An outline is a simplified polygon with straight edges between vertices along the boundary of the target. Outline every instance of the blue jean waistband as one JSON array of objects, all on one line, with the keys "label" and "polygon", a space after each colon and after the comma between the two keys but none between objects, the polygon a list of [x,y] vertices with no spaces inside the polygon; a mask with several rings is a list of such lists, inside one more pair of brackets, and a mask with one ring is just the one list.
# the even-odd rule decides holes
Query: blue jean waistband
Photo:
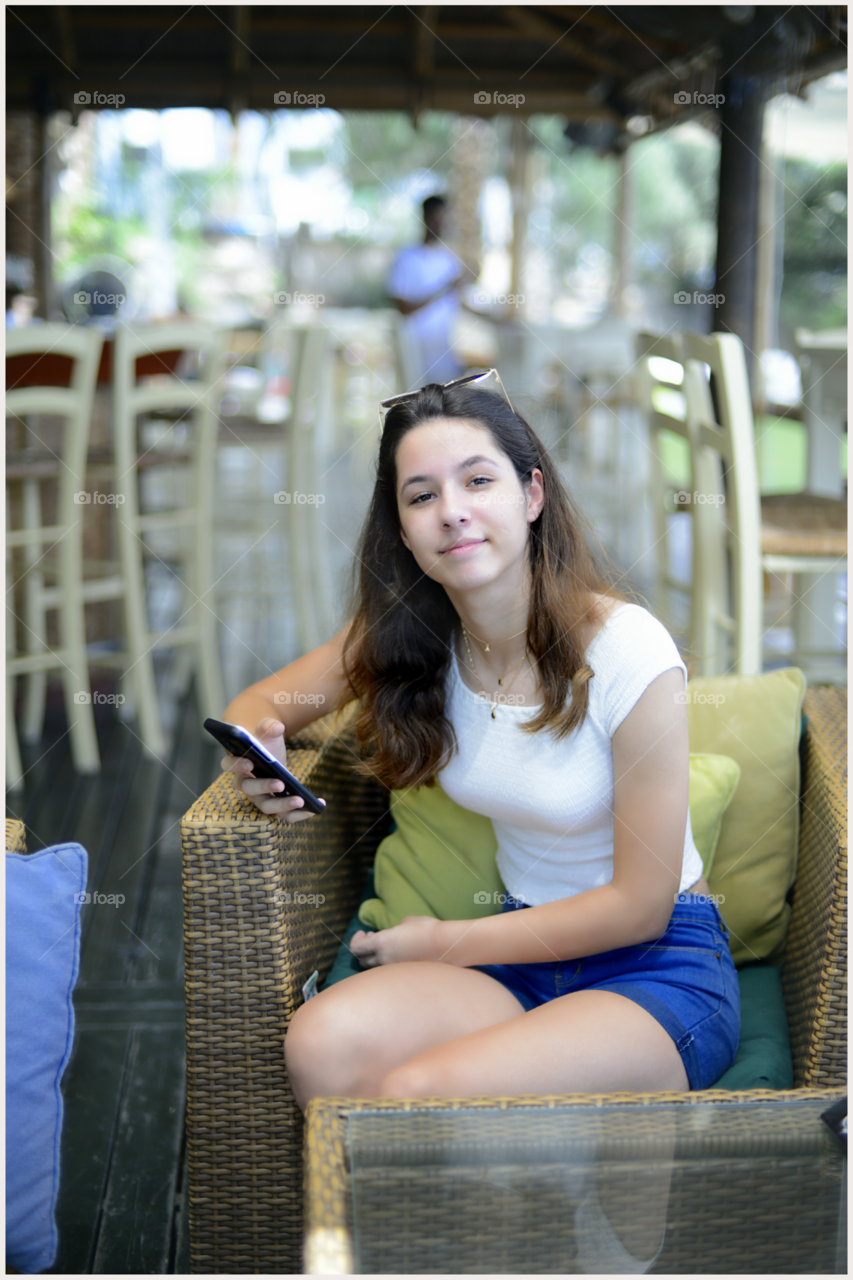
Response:
[{"label": "blue jean waistband", "polygon": [[[720,912],[714,895],[698,894],[682,892],[675,895],[673,910],[688,908],[699,917],[706,916],[710,913],[726,938],[729,938],[730,931]],[[501,908],[502,912],[513,910],[522,909],[533,905],[522,900],[507,892]]]}]

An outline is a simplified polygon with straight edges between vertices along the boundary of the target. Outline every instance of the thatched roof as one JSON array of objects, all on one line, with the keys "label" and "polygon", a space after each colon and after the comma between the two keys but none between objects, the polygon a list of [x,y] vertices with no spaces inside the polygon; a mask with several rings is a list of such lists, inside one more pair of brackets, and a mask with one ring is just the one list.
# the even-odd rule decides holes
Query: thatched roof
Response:
[{"label": "thatched roof", "polygon": [[266,109],[307,106],[320,94],[326,107],[356,109],[448,110],[488,116],[503,111],[560,112],[576,123],[600,121],[610,125],[608,145],[626,145],[631,136],[624,126],[632,116],[645,115],[656,124],[709,110],[706,99],[724,75],[773,74],[781,88],[791,88],[846,63],[846,7],[602,6],[401,6],[366,8],[335,6],[114,6],[16,6],[7,10],[7,91],[9,108],[59,109],[122,105],[158,109],[183,106]]}]

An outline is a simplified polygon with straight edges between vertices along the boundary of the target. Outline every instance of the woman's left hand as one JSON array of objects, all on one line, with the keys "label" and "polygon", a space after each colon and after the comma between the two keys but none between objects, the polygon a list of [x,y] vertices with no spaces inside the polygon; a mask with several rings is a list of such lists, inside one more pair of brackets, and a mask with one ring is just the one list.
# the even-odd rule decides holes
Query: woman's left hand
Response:
[{"label": "woman's left hand", "polygon": [[445,949],[441,942],[440,929],[442,922],[430,916],[404,917],[399,925],[378,932],[358,930],[350,942],[351,951],[365,968],[414,960],[440,960]]}]

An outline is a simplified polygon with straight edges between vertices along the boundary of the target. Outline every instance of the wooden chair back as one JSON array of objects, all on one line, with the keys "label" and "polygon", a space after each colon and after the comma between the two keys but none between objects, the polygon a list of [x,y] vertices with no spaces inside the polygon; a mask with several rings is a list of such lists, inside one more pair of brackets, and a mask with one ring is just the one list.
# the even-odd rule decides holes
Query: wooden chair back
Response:
[{"label": "wooden chair back", "polygon": [[[28,626],[25,655],[15,651],[14,571],[7,557],[7,784],[17,790],[24,784],[14,713],[14,676],[21,674],[44,685],[48,669],[61,670],[75,768],[82,773],[98,772],[100,761],[91,704],[81,583],[83,570],[83,514],[87,505],[86,466],[95,390],[103,345],[103,332],[96,328],[50,323],[6,331],[6,358],[40,356],[28,370],[24,385],[10,385],[6,393],[6,413],[27,423],[27,443],[20,466],[22,489],[22,527],[12,529],[7,477],[7,552],[21,547],[25,574],[24,591],[41,591],[43,574],[39,568],[50,545],[56,546],[59,586],[56,603],[59,610],[60,648],[50,648],[43,625]],[[49,462],[56,462],[56,452],[42,441],[29,419],[45,414],[62,420],[55,522],[44,524],[38,458],[25,465],[33,439]],[[56,356],[72,361],[68,386],[56,385]],[[45,369],[45,385],[37,384],[39,364]],[[23,609],[33,622],[33,609]]]}]

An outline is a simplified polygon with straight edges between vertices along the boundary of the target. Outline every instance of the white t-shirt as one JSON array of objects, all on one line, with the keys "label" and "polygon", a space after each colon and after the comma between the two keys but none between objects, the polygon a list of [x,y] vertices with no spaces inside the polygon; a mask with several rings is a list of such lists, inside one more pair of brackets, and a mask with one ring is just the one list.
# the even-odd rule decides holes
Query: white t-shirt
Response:
[{"label": "white t-shirt", "polygon": [[[490,704],[462,682],[455,653],[450,662],[445,709],[460,746],[436,778],[446,794],[463,807],[491,818],[497,841],[496,865],[508,891],[530,905],[543,905],[611,882],[613,874],[614,828],[614,785],[612,737],[650,683],[664,672],[679,666],[687,680],[687,670],[667,629],[642,606],[623,602],[615,608],[587,648],[587,659],[595,674],[589,683],[589,707],[583,726],[558,743],[549,729],[527,735],[517,726],[535,716],[539,707],[499,705],[493,721]],[[689,888],[704,872],[694,840],[688,811],[679,892]]]},{"label": "white t-shirt", "polygon": [[[422,382],[448,382],[462,373],[462,367],[451,346],[453,325],[460,310],[460,299],[457,291],[452,291],[404,318],[403,323],[409,331],[419,352],[422,366]],[[388,295],[413,304],[429,296],[458,277],[463,265],[456,255],[439,242],[408,247],[402,250],[394,262],[388,281]]]}]

